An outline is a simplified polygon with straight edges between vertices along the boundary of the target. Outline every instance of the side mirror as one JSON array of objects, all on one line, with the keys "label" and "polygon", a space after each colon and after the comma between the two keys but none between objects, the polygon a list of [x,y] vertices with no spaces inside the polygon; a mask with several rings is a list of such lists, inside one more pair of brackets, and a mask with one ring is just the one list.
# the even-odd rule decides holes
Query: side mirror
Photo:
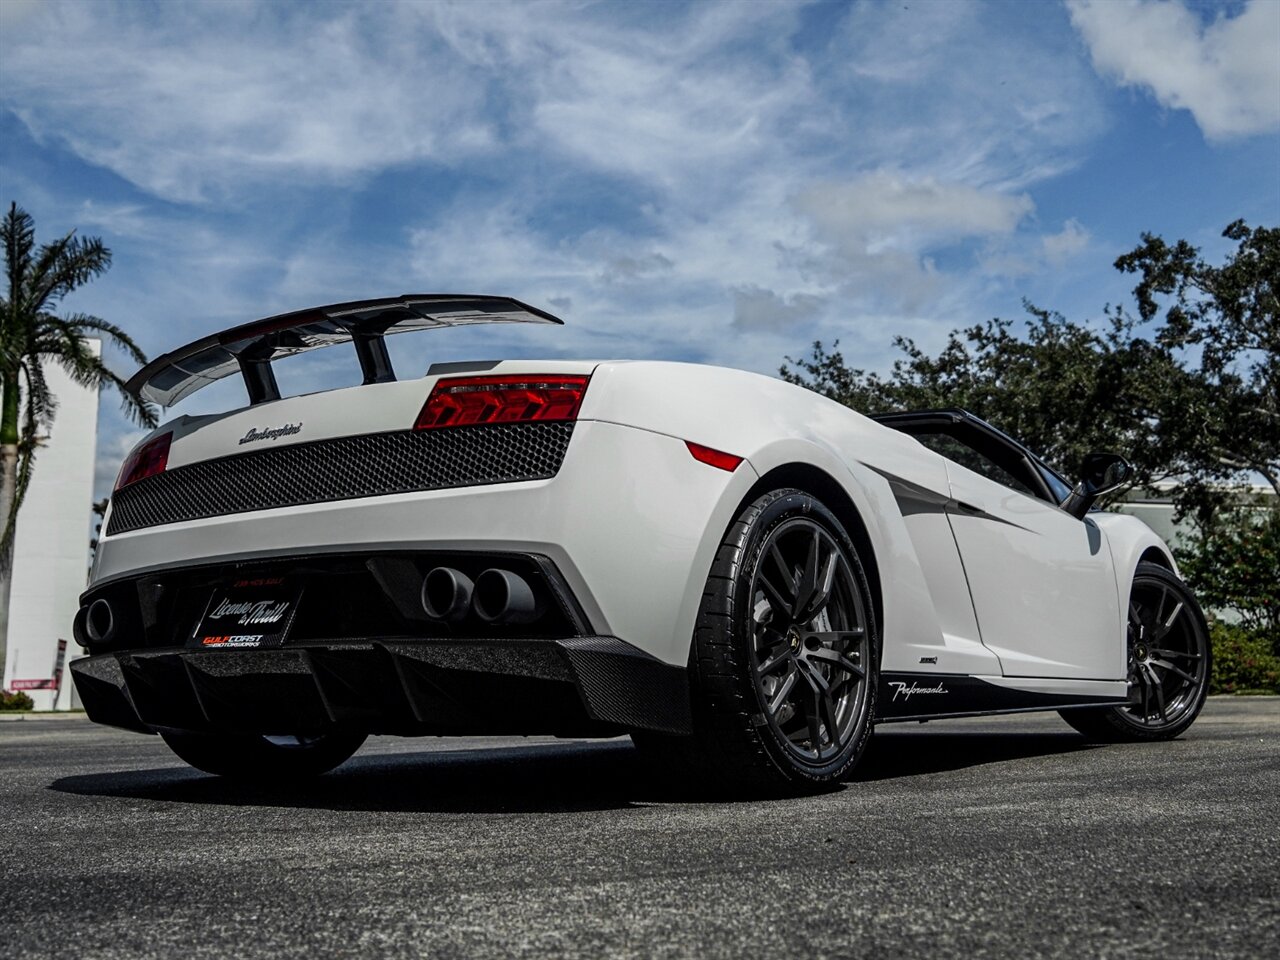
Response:
[{"label": "side mirror", "polygon": [[1062,509],[1079,519],[1083,518],[1099,497],[1124,485],[1132,475],[1132,467],[1126,459],[1116,454],[1095,452],[1085,455],[1080,472],[1082,479],[1062,504]]}]

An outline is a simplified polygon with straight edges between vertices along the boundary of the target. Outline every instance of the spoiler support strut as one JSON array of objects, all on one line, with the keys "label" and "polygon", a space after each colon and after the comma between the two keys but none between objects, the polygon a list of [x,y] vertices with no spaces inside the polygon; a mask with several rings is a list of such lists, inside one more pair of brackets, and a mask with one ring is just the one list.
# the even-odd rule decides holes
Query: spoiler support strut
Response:
[{"label": "spoiler support strut", "polygon": [[382,332],[374,333],[354,330],[353,343],[362,371],[364,385],[379,383],[394,382],[396,378]]},{"label": "spoiler support strut", "polygon": [[242,355],[237,357],[240,369],[246,387],[250,406],[280,399],[281,395],[270,361],[250,359]]}]

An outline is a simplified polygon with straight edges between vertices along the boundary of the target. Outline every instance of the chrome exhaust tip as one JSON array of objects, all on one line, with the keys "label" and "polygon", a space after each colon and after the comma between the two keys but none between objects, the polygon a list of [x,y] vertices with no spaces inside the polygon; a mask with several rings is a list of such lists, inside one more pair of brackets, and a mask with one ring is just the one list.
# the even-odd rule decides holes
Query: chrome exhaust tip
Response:
[{"label": "chrome exhaust tip", "polygon": [[473,596],[473,607],[477,616],[483,621],[491,623],[527,623],[537,619],[542,613],[541,605],[527,582],[517,574],[495,568],[490,568],[481,573],[476,581]]},{"label": "chrome exhaust tip", "polygon": [[455,569],[446,567],[436,567],[429,571],[423,580],[421,591],[421,604],[428,617],[434,620],[454,623],[463,619],[470,608],[472,600],[473,584],[470,578]]}]

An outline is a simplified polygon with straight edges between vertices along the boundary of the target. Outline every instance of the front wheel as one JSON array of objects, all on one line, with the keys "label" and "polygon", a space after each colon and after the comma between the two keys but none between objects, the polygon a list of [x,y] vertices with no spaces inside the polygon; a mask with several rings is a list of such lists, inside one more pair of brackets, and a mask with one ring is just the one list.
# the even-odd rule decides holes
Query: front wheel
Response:
[{"label": "front wheel", "polygon": [[284,736],[209,734],[164,729],[160,736],[177,756],[195,768],[222,777],[277,782],[310,778],[327,772],[349,759],[367,738],[364,734],[328,733],[311,736]]},{"label": "front wheel", "polygon": [[878,646],[872,598],[858,551],[839,519],[818,499],[794,488],[767,493],[746,507],[726,533],[713,564],[700,605],[690,665],[694,729],[692,737],[635,736],[638,748],[667,762],[675,762],[704,781],[740,789],[791,792],[822,787],[845,778],[857,763],[870,734],[877,680]]},{"label": "front wheel", "polygon": [[1190,589],[1169,570],[1145,561],[1137,566],[1129,600],[1128,638],[1129,702],[1123,706],[1064,710],[1059,713],[1067,723],[1090,738],[1105,741],[1148,741],[1173,739],[1185,731],[1197,718],[1206,697],[1211,667],[1211,651],[1206,620]]}]

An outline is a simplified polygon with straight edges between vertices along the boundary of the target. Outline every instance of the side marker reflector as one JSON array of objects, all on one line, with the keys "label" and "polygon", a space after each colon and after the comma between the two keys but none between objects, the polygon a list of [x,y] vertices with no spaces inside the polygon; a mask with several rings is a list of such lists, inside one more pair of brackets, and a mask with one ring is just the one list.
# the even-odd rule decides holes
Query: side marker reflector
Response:
[{"label": "side marker reflector", "polygon": [[685,441],[689,451],[696,460],[709,465],[732,473],[745,458],[716,450],[690,441]]}]

